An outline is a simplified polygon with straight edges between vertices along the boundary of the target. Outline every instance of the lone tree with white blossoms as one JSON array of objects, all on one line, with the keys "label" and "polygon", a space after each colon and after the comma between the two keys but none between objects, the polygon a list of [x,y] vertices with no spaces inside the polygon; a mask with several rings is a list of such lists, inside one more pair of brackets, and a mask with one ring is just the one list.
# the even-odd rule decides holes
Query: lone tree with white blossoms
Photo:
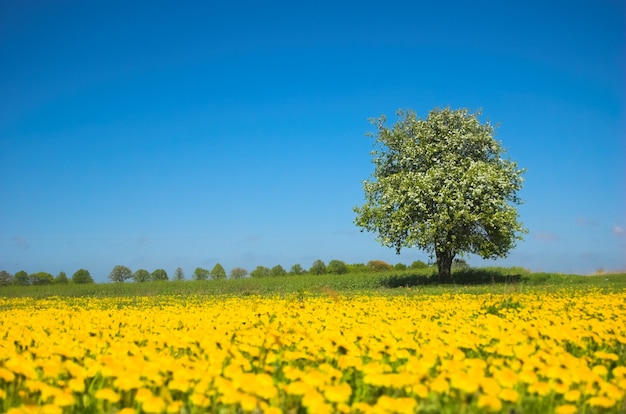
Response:
[{"label": "lone tree with white blossoms", "polygon": [[378,234],[378,239],[384,246],[394,247],[399,255],[402,247],[418,247],[436,257],[440,282],[450,282],[453,259],[459,253],[473,253],[485,258],[504,257],[526,231],[518,220],[516,205],[522,203],[516,194],[522,188],[524,170],[518,168],[517,163],[504,157],[505,150],[494,138],[494,128],[489,122],[481,123],[478,118],[480,112],[472,114],[466,109],[453,110],[446,108],[432,110],[426,119],[419,119],[413,111],[397,111],[398,120],[391,130],[385,126],[385,115],[371,121],[377,128],[377,133],[367,134],[376,139],[372,153],[375,169],[372,178],[363,182],[366,204],[353,210],[358,214],[355,223],[364,229]]}]

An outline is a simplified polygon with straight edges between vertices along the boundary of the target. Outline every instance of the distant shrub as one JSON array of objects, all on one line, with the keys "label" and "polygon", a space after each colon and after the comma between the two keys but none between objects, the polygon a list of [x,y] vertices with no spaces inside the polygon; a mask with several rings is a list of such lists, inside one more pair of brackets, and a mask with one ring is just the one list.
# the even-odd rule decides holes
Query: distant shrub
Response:
[{"label": "distant shrub", "polygon": [[314,261],[310,269],[309,268],[309,273],[313,275],[318,275],[325,274],[327,273],[327,269],[325,263],[321,260],[317,259],[319,260]]},{"label": "distant shrub", "polygon": [[12,284],[13,282],[13,278],[10,273],[5,270],[1,270],[3,271],[0,271],[0,286],[7,286]]},{"label": "distant shrub", "polygon": [[219,263],[217,263],[213,268],[210,273],[210,275],[213,280],[221,280],[226,279],[227,276],[224,267]]},{"label": "distant shrub", "polygon": [[397,264],[393,266],[394,270],[397,270],[402,271],[407,269],[407,266],[405,264],[401,263],[397,263]]},{"label": "distant shrub", "polygon": [[245,269],[240,267],[236,267],[230,270],[230,278],[233,279],[239,279],[244,278],[248,275],[248,271]]},{"label": "distant shrub", "polygon": [[80,284],[94,283],[94,281],[90,274],[88,270],[83,269],[79,269],[73,274],[71,279],[73,283]]},{"label": "distant shrub", "polygon": [[270,269],[270,276],[282,276],[287,274],[286,270],[285,270],[280,264],[275,266]]},{"label": "distant shrub", "polygon": [[26,272],[22,270],[23,271],[19,271],[14,275],[13,282],[16,285],[24,285],[22,286],[30,285],[31,280]]},{"label": "distant shrub", "polygon": [[300,264],[294,264],[290,269],[289,274],[295,275],[299,275],[304,274],[306,273],[305,268],[304,270]]},{"label": "distant shrub", "polygon": [[65,272],[61,271],[56,277],[54,280],[54,283],[57,284],[68,284],[69,282],[68,278]]},{"label": "distant shrub", "polygon": [[378,272],[391,270],[392,268],[393,267],[389,264],[383,261],[379,260],[373,260],[368,262],[366,266],[369,271]]},{"label": "distant shrub", "polygon": [[463,259],[459,258],[455,258],[452,263],[452,269],[459,270],[466,270],[470,268],[470,265]]},{"label": "distant shrub", "polygon": [[185,279],[185,275],[183,270],[181,267],[177,267],[174,273],[174,275],[173,280],[180,281],[184,280]]},{"label": "distant shrub", "polygon": [[331,260],[328,264],[326,268],[326,272],[330,274],[343,274],[348,273],[348,269],[347,264],[340,260]]},{"label": "distant shrub", "polygon": [[151,275],[149,271],[145,269],[139,269],[133,273],[133,280],[140,283],[147,282],[151,280]]},{"label": "distant shrub", "polygon": [[430,266],[426,263],[420,260],[416,260],[418,261],[414,261],[410,266],[411,269],[424,269],[429,267]]},{"label": "distant shrub", "polygon": [[29,276],[32,285],[46,285],[51,284],[54,282],[54,278],[51,274],[44,272],[40,272],[32,274]]},{"label": "distant shrub", "polygon": [[199,267],[197,267],[194,271],[192,275],[192,279],[198,281],[204,280],[208,280],[208,279],[210,275],[210,271],[206,269]]},{"label": "distant shrub", "polygon": [[167,272],[163,269],[157,269],[152,272],[151,277],[152,281],[165,281],[169,280],[169,278]]},{"label": "distant shrub", "polygon": [[361,263],[357,263],[355,264],[347,264],[348,272],[351,273],[362,273],[367,272],[367,268],[365,264]]},{"label": "distant shrub", "polygon": [[257,266],[249,275],[253,278],[265,277],[270,276],[270,270],[268,267],[262,266]]}]

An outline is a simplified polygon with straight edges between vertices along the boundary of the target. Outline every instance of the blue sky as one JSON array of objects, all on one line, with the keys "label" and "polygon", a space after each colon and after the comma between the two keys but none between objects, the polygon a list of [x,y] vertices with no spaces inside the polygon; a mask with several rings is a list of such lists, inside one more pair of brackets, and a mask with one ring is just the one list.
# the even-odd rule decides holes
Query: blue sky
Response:
[{"label": "blue sky", "polygon": [[506,259],[485,262],[473,256],[466,259],[473,265],[523,266],[532,270],[585,273],[626,268],[625,141],[625,2],[599,1],[355,2],[210,2],[36,1],[0,1],[0,269],[69,273],[86,267],[97,281],[105,281],[114,265],[172,271],[180,265],[189,277],[196,267],[212,268],[218,261],[226,268],[301,264],[306,269],[317,259],[355,263],[378,259],[394,263],[428,259],[427,253],[407,248],[400,255],[376,243],[374,234],[359,232],[352,207],[363,203],[362,181],[372,173],[369,119],[410,107],[423,117],[434,107],[483,109],[482,119],[501,124],[496,137],[527,172],[519,218],[530,231]]}]

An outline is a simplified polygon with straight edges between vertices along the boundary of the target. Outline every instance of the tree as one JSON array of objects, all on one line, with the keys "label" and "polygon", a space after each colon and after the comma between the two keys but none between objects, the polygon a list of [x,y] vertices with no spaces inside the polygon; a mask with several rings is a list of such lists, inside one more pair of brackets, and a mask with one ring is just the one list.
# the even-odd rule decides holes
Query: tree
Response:
[{"label": "tree", "polygon": [[338,260],[334,259],[336,260],[331,260],[328,264],[326,268],[327,273],[334,274],[343,274],[348,273],[348,268],[345,262]]},{"label": "tree", "polygon": [[257,266],[250,274],[251,277],[255,278],[262,277],[266,277],[270,275],[270,270],[268,267],[262,266]]},{"label": "tree", "polygon": [[366,265],[367,270],[371,272],[379,272],[391,270],[393,267],[389,264],[381,260],[371,260],[373,261],[369,261]]},{"label": "tree", "polygon": [[133,273],[130,268],[122,265],[116,265],[113,269],[109,275],[109,279],[113,282],[117,282],[120,283],[132,278],[133,277]]},{"label": "tree", "polygon": [[325,263],[321,260],[317,259],[319,260],[314,261],[309,271],[310,274],[317,275],[326,274],[327,271]]},{"label": "tree", "polygon": [[283,276],[287,274],[286,270],[285,270],[280,264],[275,266],[270,269],[270,276]]},{"label": "tree", "polygon": [[522,188],[524,170],[518,168],[516,163],[504,157],[504,151],[500,143],[494,139],[494,129],[490,123],[481,123],[478,118],[480,113],[470,114],[467,109],[453,110],[445,108],[431,111],[426,120],[418,119],[414,111],[398,112],[398,120],[392,129],[387,128],[385,115],[372,122],[377,127],[375,148],[372,153],[375,170],[371,179],[364,181],[365,204],[354,209],[357,214],[355,223],[363,229],[377,233],[379,242],[385,246],[395,248],[398,254],[402,247],[418,247],[435,256],[441,282],[449,282],[451,278],[451,267],[454,257],[460,253],[473,253],[485,258],[504,257],[525,231],[519,222],[515,204],[522,203],[516,194]]},{"label": "tree", "polygon": [[10,273],[5,270],[1,270],[3,271],[0,271],[0,286],[7,286],[12,284],[13,282],[13,278]]},{"label": "tree", "polygon": [[152,272],[151,277],[152,281],[168,281],[169,279],[167,272],[163,269],[157,269]]},{"label": "tree", "polygon": [[22,271],[19,271],[14,275],[13,282],[16,285],[28,285],[30,284],[30,280],[28,275],[25,271],[21,270]]},{"label": "tree", "polygon": [[245,269],[240,267],[236,267],[230,270],[230,278],[233,279],[239,279],[244,278],[248,275],[248,271]]},{"label": "tree", "polygon": [[54,277],[50,274],[46,272],[36,272],[38,273],[34,273],[29,276],[32,285],[45,285],[52,284],[54,281]]},{"label": "tree", "polygon": [[197,281],[204,280],[208,280],[210,273],[210,271],[206,269],[199,267],[197,267],[192,275],[192,279]]},{"label": "tree", "polygon": [[306,272],[302,267],[300,264],[294,264],[290,269],[289,274],[298,275],[300,275],[306,273]]},{"label": "tree", "polygon": [[214,280],[219,280],[226,279],[227,276],[225,270],[221,264],[217,263],[213,268],[210,273],[211,278]]},{"label": "tree", "polygon": [[470,265],[466,262],[466,260],[459,258],[455,258],[452,263],[452,269],[465,270],[470,269]]},{"label": "tree", "polygon": [[410,266],[411,269],[424,269],[429,267],[429,265],[423,261],[421,260],[416,260],[418,261],[414,261]]},{"label": "tree", "polygon": [[407,268],[406,264],[400,263],[398,263],[393,266],[393,268],[394,270],[403,271],[407,269]]},{"label": "tree", "polygon": [[65,272],[62,271],[55,277],[54,282],[56,284],[68,284],[69,281]]},{"label": "tree", "polygon": [[88,270],[82,269],[78,269],[72,276],[72,282],[77,284],[81,284],[94,283],[94,281],[90,274]]},{"label": "tree", "polygon": [[134,272],[133,276],[133,280],[140,283],[147,282],[151,280],[151,275],[149,271],[145,269],[139,269]]},{"label": "tree", "polygon": [[181,267],[177,267],[177,268],[174,273],[174,277],[173,280],[181,281],[185,279],[185,277],[183,269]]}]

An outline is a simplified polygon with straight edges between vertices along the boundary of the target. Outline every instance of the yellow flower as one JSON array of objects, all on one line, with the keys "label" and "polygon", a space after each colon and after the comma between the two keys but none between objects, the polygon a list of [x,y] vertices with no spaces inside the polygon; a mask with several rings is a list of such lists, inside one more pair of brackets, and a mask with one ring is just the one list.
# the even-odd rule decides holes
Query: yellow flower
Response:
[{"label": "yellow flower", "polygon": [[564,394],[564,397],[565,401],[570,402],[575,402],[579,400],[581,396],[581,394],[579,390],[570,390]]},{"label": "yellow flower", "polygon": [[502,404],[499,398],[495,396],[491,395],[481,395],[478,400],[477,404],[479,408],[483,408],[494,412],[502,410]]},{"label": "yellow flower", "polygon": [[160,413],[164,411],[166,407],[166,403],[163,399],[157,396],[151,396],[144,399],[141,406],[142,410],[147,413]]},{"label": "yellow flower", "polygon": [[344,383],[339,385],[331,386],[327,386],[324,390],[324,395],[328,401],[335,403],[347,402],[352,394],[352,390],[349,384]]},{"label": "yellow flower", "polygon": [[574,405],[568,404],[567,405],[563,405],[559,406],[555,409],[555,414],[574,414],[578,412],[578,408]]},{"label": "yellow flower", "polygon": [[501,400],[514,403],[518,401],[519,397],[519,393],[515,390],[511,389],[503,389],[498,395]]},{"label": "yellow flower", "polygon": [[378,398],[375,408],[384,412],[396,413],[400,414],[407,413],[405,414],[414,413],[416,402],[413,398],[394,398],[384,395]]},{"label": "yellow flower", "polygon": [[611,408],[615,405],[615,401],[609,398],[605,397],[593,397],[585,402],[589,405],[593,407]]},{"label": "yellow flower", "polygon": [[98,390],[95,394],[95,398],[109,401],[112,403],[117,403],[120,399],[120,397],[113,389],[109,388],[105,388]]}]

